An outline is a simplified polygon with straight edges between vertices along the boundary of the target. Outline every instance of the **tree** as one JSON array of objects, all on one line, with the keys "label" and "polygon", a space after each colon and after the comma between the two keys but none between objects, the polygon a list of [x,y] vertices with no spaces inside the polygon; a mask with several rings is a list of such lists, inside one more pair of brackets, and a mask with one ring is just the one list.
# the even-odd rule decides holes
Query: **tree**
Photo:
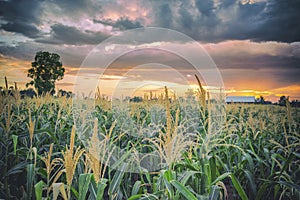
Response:
[{"label": "tree", "polygon": [[63,79],[65,70],[63,67],[61,60],[60,62],[60,57],[58,54],[54,53],[44,52],[41,51],[36,53],[35,60],[31,63],[32,67],[28,71],[28,77],[32,78],[33,80],[26,84],[26,86],[33,85],[36,89],[38,93],[38,95],[49,92],[53,95],[55,92],[55,82],[59,80]]},{"label": "tree", "polygon": [[300,107],[300,101],[298,100],[292,100],[291,105],[293,107]]},{"label": "tree", "polygon": [[69,98],[73,96],[73,93],[70,91],[66,91],[61,89],[58,91],[58,96],[62,96],[60,97],[67,96],[65,97]]},{"label": "tree", "polygon": [[141,97],[135,96],[129,100],[131,101],[129,102],[134,102],[135,103],[144,101],[143,100],[143,98]]},{"label": "tree", "polygon": [[265,98],[263,96],[259,96],[261,97],[255,99],[255,102],[258,104],[265,104]]},{"label": "tree", "polygon": [[289,97],[283,96],[282,95],[278,101],[279,105],[282,106],[286,106],[286,103],[289,102]]},{"label": "tree", "polygon": [[31,88],[28,89],[24,90],[21,90],[20,92],[21,98],[29,97],[32,98],[36,96],[36,92]]}]

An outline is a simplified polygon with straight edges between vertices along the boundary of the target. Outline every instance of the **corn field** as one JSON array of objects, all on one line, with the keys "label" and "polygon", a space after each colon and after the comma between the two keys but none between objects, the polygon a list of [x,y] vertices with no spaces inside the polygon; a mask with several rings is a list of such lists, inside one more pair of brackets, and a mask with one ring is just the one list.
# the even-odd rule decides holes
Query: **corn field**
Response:
[{"label": "corn field", "polygon": [[[0,95],[0,135],[1,140],[0,153],[0,199],[7,199],[126,199],[168,199],[172,200],[187,199],[300,199],[300,110],[289,106],[261,105],[252,105],[236,104],[224,105],[224,123],[213,134],[209,132],[209,108],[202,96],[192,105],[179,104],[177,99],[169,100],[167,88],[162,98],[155,100],[145,100],[139,103],[127,102],[125,111],[111,105],[110,101],[98,97],[90,107],[94,110],[89,128],[81,129],[74,122],[74,115],[79,119],[85,114],[73,108],[72,98],[46,96],[22,99],[17,95]],[[133,156],[137,152],[150,152],[155,150],[164,162],[157,170],[149,171],[139,166],[134,172],[127,169],[128,162],[122,162],[122,158],[134,162],[140,158]],[[116,148],[122,149],[119,159],[113,159]],[[142,133],[150,133],[147,138],[138,135]],[[190,133],[194,133],[191,141],[186,139]],[[81,138],[86,136],[92,139],[88,141]]]}]

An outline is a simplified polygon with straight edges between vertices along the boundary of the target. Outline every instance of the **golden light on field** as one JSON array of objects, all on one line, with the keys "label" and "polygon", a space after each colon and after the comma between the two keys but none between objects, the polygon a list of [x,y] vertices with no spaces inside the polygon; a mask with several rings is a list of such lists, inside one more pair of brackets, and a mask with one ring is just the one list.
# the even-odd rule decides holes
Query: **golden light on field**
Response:
[{"label": "golden light on field", "polygon": [[[80,1],[52,0],[48,1],[0,0],[0,144],[1,159],[0,166],[0,199],[165,199],[263,199],[299,199],[300,111],[300,26],[296,19],[300,19],[300,0],[176,0],[172,1],[154,0],[90,0]],[[26,88],[27,83],[34,83]]]}]

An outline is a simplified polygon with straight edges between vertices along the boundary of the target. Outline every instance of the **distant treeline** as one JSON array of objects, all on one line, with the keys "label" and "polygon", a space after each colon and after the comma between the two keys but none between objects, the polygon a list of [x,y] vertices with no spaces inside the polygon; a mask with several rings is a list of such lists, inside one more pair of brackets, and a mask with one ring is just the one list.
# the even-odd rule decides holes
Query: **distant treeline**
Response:
[{"label": "distant treeline", "polygon": [[[8,86],[7,78],[5,76],[5,87],[0,86],[0,95],[3,96],[16,96],[16,94],[20,95],[21,100],[22,99],[26,97],[32,98],[37,97],[37,92],[32,88],[30,88],[22,90],[18,90],[17,84],[15,81],[14,86]],[[300,102],[299,100],[295,100],[289,101],[289,97],[283,96],[281,96],[278,101],[279,102],[273,103],[270,101],[266,101],[264,97],[260,96],[259,98],[256,98],[254,104],[269,105],[289,106],[294,107],[300,107]],[[160,99],[155,96],[156,97],[152,97],[152,92],[149,99],[148,95],[143,97],[145,98],[138,96],[131,97],[127,97],[123,100],[131,102],[136,103],[149,100],[153,101]],[[75,96],[71,91],[67,91],[60,89],[57,93],[49,91],[51,95],[54,95],[60,97],[65,97],[70,98],[74,96]],[[195,100],[195,96],[194,95],[190,95],[186,98]],[[211,98],[210,102],[214,101]],[[43,92],[42,94],[39,96],[43,96]],[[183,97],[179,97],[180,100]],[[105,99],[104,96],[103,99]],[[172,99],[169,100],[172,101]]]},{"label": "distant treeline", "polygon": [[[30,88],[22,90],[18,90],[15,84],[15,87],[11,86],[7,89],[0,86],[0,95],[4,96],[7,95],[14,96],[17,91],[21,98],[22,99],[26,97],[32,98],[37,97],[37,95],[36,91],[32,88]],[[295,100],[289,101],[289,97],[283,96],[281,96],[278,101],[278,102],[273,103],[270,101],[265,101],[263,97],[258,98],[256,99],[254,104],[267,105],[273,105],[286,106],[288,102],[288,104],[292,107],[300,107],[300,102],[299,100]],[[62,97],[72,98],[74,95],[71,91],[67,91],[60,89],[56,94],[55,96]],[[144,101],[144,98],[139,96],[135,96],[131,98],[127,96],[126,100],[128,100],[131,102],[136,103]],[[155,101],[155,98],[151,99]]]},{"label": "distant treeline", "polygon": [[[7,95],[11,96],[15,96],[16,93],[18,93],[22,99],[26,97],[32,98],[37,97],[37,95],[36,91],[32,88],[30,88],[22,90],[18,90],[12,86],[7,89],[0,86],[0,94],[3,96],[7,96]],[[61,96],[59,97],[66,96],[68,98],[74,96],[72,92],[70,91],[66,91],[61,89],[57,92],[56,96]]]}]

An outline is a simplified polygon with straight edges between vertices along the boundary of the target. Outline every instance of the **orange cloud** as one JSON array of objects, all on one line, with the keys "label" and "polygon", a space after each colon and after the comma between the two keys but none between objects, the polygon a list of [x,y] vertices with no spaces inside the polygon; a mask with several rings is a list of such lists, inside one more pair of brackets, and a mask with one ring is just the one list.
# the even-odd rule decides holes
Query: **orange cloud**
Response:
[{"label": "orange cloud", "polygon": [[[283,95],[290,96],[290,100],[296,99],[300,99],[300,84],[284,84],[277,81],[271,77],[264,77],[264,75],[253,70],[222,70],[227,95],[256,96],[263,95],[266,99],[274,102],[278,101],[279,97]],[[31,62],[10,57],[4,56],[0,54],[0,73],[1,77],[7,76],[9,85],[13,85],[16,81],[21,89],[25,89],[25,83],[29,82],[29,79],[26,74],[28,69],[31,65]],[[116,85],[118,80],[125,76],[128,69],[126,68],[120,68],[116,69],[112,68],[107,70],[102,78],[103,78],[103,93],[107,94],[112,90],[114,85]],[[77,77],[78,68],[70,66],[64,66],[66,70],[64,79],[58,82],[57,83],[57,89],[62,89],[72,91]],[[93,68],[86,68],[84,74],[88,78],[97,79],[97,69]],[[192,80],[193,76],[188,73],[187,77]],[[191,84],[196,83],[191,80]],[[3,81],[1,85],[4,85],[4,78]],[[126,78],[130,77],[128,73]],[[88,77],[88,75],[93,75],[92,77]],[[90,88],[88,84],[86,88]],[[156,88],[148,88],[152,90]]]},{"label": "orange cloud", "polygon": [[264,91],[247,89],[243,90],[244,89],[238,90],[236,90],[232,88],[231,89],[227,89],[226,92],[228,95],[243,96],[254,96],[258,97],[259,96],[263,96],[268,100],[275,102],[277,102],[280,96],[290,96],[290,100],[300,99],[300,85],[292,85],[284,87],[278,88],[277,88]]},{"label": "orange cloud", "polygon": [[0,76],[4,78],[6,75],[8,82],[9,85],[14,85],[14,82],[17,82],[19,87],[22,86],[24,86],[25,83],[29,81],[26,74],[29,66],[31,65],[29,61],[26,61],[17,59],[10,57],[4,56],[0,54]]}]

